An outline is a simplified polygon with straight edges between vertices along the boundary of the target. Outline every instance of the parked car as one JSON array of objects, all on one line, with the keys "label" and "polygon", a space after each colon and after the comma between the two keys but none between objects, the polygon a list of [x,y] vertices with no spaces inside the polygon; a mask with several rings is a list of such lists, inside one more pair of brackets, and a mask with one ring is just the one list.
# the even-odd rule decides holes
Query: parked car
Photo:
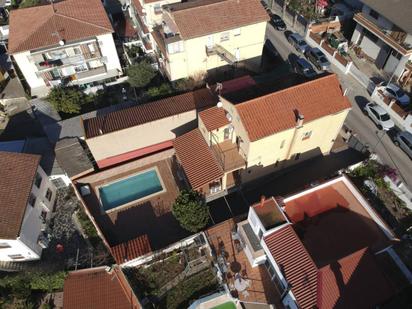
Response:
[{"label": "parked car", "polygon": [[389,97],[397,100],[402,106],[406,106],[410,104],[410,97],[398,86],[392,83],[387,83],[385,82],[381,84],[381,87],[383,87],[384,94]]},{"label": "parked car", "polygon": [[319,48],[311,48],[306,51],[305,55],[306,57],[317,69],[322,70],[328,70],[330,66],[330,64],[326,57],[323,53]]},{"label": "parked car", "polygon": [[316,72],[308,61],[303,58],[300,58],[295,61],[293,65],[295,72],[309,78],[315,77],[317,74]]},{"label": "parked car", "polygon": [[309,47],[308,45],[300,35],[296,33],[293,33],[289,35],[288,40],[289,42],[298,52],[305,53],[305,52]]},{"label": "parked car", "polygon": [[277,30],[281,31],[285,31],[287,29],[286,25],[282,19],[279,15],[274,14],[272,15],[271,16],[271,23],[274,27]]},{"label": "parked car", "polygon": [[395,127],[395,125],[386,111],[380,106],[373,102],[368,102],[370,103],[367,103],[363,110],[364,114],[370,117],[375,123],[380,130],[382,129],[386,131],[387,131]]},{"label": "parked car", "polygon": [[412,159],[412,134],[409,132],[405,131],[403,132],[399,132],[395,137],[394,143],[398,146]]}]

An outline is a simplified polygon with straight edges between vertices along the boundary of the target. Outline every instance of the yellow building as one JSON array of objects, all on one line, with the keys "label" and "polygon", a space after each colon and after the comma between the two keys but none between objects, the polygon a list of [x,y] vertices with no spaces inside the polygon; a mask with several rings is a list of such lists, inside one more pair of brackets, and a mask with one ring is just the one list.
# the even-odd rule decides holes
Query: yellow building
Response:
[{"label": "yellow building", "polygon": [[154,28],[152,33],[159,56],[162,69],[171,81],[194,76],[203,75],[209,71],[221,67],[241,64],[251,68],[259,65],[265,38],[266,24],[270,18],[258,0],[215,0],[211,1],[201,0],[171,4],[163,7],[162,24]]},{"label": "yellow building", "polygon": [[351,107],[349,100],[344,96],[336,75],[331,74],[278,91],[273,83],[256,85],[225,93],[223,88],[218,106],[199,112],[199,128],[176,138],[174,144],[176,155],[193,189],[200,190],[208,196],[216,195],[229,189],[242,182],[247,182],[318,155],[325,155],[329,153]]}]

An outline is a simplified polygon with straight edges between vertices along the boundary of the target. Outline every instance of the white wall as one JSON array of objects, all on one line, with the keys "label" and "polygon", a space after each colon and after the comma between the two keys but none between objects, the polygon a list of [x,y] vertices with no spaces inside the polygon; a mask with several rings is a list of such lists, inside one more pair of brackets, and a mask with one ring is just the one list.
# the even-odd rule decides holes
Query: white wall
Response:
[{"label": "white wall", "polygon": [[103,57],[107,57],[106,67],[108,71],[113,70],[118,70],[119,74],[123,73],[122,72],[121,66],[117,52],[114,42],[112,33],[108,33],[103,35],[97,36],[98,43]]},{"label": "white wall", "polygon": [[[19,259],[15,261],[21,261],[39,259],[42,251],[42,249],[37,243],[43,224],[41,216],[42,210],[48,211],[47,219],[49,219],[53,208],[56,196],[56,189],[42,168],[39,165],[37,172],[41,175],[42,179],[39,189],[34,183],[31,192],[37,198],[34,206],[27,204],[18,239],[10,240],[3,240],[13,247],[6,249],[0,249],[0,260],[5,261],[12,261],[14,260],[8,257],[9,254],[20,254],[24,256],[24,259]],[[47,188],[52,191],[50,202],[46,197]]]}]

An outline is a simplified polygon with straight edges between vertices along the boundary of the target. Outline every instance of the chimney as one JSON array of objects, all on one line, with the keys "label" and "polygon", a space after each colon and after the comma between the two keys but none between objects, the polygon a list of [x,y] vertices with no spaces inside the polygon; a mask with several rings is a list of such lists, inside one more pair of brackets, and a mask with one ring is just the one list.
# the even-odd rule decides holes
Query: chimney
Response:
[{"label": "chimney", "polygon": [[303,114],[302,114],[296,109],[295,108],[294,112],[296,119],[296,127],[299,128],[303,126],[304,117]]},{"label": "chimney", "polygon": [[265,197],[263,194],[260,199],[260,205],[258,206],[262,207],[263,207],[263,206],[265,202]]}]

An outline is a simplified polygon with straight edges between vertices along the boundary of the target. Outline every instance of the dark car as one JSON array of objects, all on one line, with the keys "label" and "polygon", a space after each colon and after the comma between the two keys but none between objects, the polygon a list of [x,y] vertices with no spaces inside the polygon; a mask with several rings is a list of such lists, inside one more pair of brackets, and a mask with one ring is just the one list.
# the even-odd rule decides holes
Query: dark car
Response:
[{"label": "dark car", "polygon": [[306,51],[305,55],[306,57],[317,69],[322,70],[328,70],[330,66],[330,64],[323,52],[317,48],[311,48]]},{"label": "dark car", "polygon": [[293,64],[293,65],[295,72],[309,78],[315,77],[317,74],[309,62],[303,58],[298,58]]},{"label": "dark car", "polygon": [[285,31],[287,29],[286,25],[282,19],[279,15],[273,14],[271,17],[271,23],[275,28],[276,29],[280,31]]}]

